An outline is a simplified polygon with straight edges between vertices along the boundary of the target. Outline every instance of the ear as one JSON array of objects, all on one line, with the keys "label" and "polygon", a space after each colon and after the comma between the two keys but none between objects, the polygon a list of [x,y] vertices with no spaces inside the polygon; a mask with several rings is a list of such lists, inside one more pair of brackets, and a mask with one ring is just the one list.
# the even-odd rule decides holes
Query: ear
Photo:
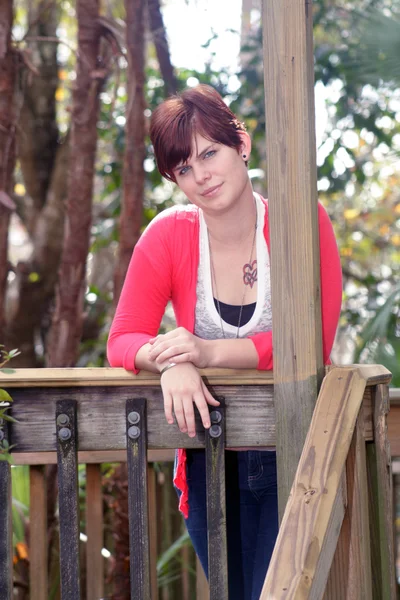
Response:
[{"label": "ear", "polygon": [[251,152],[251,139],[248,133],[244,131],[239,131],[239,136],[240,134],[241,140],[240,153],[244,161],[246,162],[249,160]]}]

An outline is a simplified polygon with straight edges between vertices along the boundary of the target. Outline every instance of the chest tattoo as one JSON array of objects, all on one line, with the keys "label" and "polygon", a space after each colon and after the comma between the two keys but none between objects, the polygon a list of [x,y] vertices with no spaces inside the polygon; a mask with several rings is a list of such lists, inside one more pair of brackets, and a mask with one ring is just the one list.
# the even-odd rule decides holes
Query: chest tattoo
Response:
[{"label": "chest tattoo", "polygon": [[255,260],[250,264],[251,263],[246,263],[243,268],[243,281],[245,285],[250,285],[251,289],[256,281],[257,283],[257,260]]}]

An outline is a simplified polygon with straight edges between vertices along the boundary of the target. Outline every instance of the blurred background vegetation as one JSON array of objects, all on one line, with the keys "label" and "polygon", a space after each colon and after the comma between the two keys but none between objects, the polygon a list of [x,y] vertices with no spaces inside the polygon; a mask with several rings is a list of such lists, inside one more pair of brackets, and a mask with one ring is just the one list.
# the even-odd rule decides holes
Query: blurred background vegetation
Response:
[{"label": "blurred background vegetation", "polygon": [[[86,5],[98,10],[97,18],[88,22],[83,0],[14,0],[11,36],[7,37],[7,0],[0,9],[1,40],[0,101],[0,341],[8,351],[17,347],[21,352],[12,359],[13,367],[68,366],[104,366],[107,334],[129,257],[139,234],[157,213],[174,203],[185,201],[179,190],[159,177],[147,133],[152,109],[169,94],[199,82],[212,83],[246,124],[254,142],[249,168],[255,189],[267,197],[264,102],[260,5],[259,0],[243,0],[240,32],[241,50],[236,70],[215,67],[216,33],[211,32],[202,49],[209,53],[202,69],[194,70],[171,63],[168,36],[162,13],[175,0],[126,0],[109,0],[97,8],[97,2],[86,0]],[[337,363],[368,362],[385,364],[393,374],[393,386],[400,385],[400,0],[314,0],[315,82],[317,105],[318,173],[319,196],[333,221],[340,251],[344,276],[343,309],[333,358]],[[160,548],[159,574],[163,600],[180,597],[172,582],[179,578],[182,548],[187,542],[179,521],[173,522],[167,500],[165,507],[166,536]],[[26,541],[29,535],[26,471],[15,469],[15,546],[20,598],[27,597]],[[104,482],[108,509],[109,547],[111,551],[127,523],[112,517],[124,500],[124,476],[119,467],[104,465]],[[91,28],[96,64],[86,65],[78,34],[78,24]],[[112,573],[118,572],[118,559],[111,554],[108,559],[111,597],[124,599],[123,584],[116,592]],[[170,466],[159,465],[159,486],[174,503],[169,485]],[[76,296],[68,296],[62,282],[67,282],[72,290],[71,264],[77,273]],[[84,151],[89,165],[80,179],[75,176]],[[51,580],[51,597],[58,597],[57,574]],[[49,503],[49,523],[53,521],[57,505]],[[182,0],[199,8],[208,0]],[[76,222],[65,212],[66,205],[76,211]],[[196,27],[196,22],[181,23],[182,28]],[[91,143],[84,146],[91,130]],[[61,328],[68,321],[68,334]],[[86,485],[82,470],[81,489]],[[164,326],[172,324],[168,314]]]}]

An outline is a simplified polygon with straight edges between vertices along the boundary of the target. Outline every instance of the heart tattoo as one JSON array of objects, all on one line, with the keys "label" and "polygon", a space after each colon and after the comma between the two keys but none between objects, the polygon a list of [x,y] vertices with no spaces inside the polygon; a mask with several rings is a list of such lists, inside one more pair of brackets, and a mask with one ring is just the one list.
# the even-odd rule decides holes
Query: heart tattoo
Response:
[{"label": "heart tattoo", "polygon": [[257,260],[255,260],[250,264],[248,263],[244,265],[243,270],[244,275],[243,276],[243,281],[245,285],[250,285],[251,289],[257,280]]}]

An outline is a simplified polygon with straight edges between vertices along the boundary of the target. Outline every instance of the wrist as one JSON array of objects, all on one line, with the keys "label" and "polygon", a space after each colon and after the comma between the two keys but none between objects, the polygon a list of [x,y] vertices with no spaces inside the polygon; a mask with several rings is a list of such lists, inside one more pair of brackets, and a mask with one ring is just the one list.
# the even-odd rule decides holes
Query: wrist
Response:
[{"label": "wrist", "polygon": [[201,368],[211,368],[217,366],[217,358],[218,340],[204,340],[204,348],[205,364]]}]

